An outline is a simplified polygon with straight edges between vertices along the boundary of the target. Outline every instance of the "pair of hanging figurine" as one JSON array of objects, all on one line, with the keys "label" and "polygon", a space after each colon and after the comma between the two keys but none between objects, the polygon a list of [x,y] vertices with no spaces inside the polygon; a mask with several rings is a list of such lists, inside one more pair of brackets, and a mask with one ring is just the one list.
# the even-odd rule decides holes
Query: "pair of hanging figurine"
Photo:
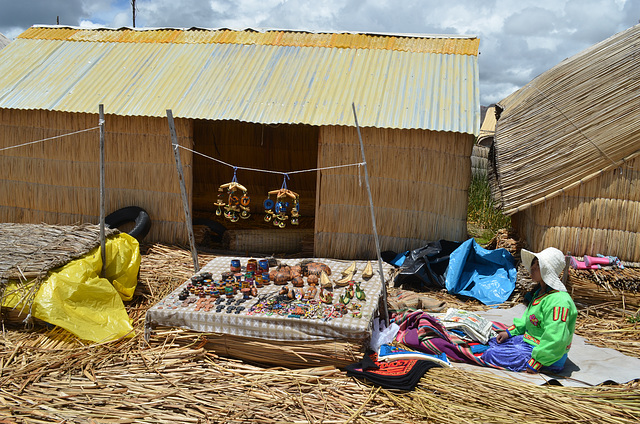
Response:
[{"label": "pair of hanging figurine", "polygon": [[[291,205],[291,225],[299,225],[299,195],[287,188],[286,180],[289,178],[285,173],[283,184],[281,189],[268,192],[268,196],[263,203],[265,210],[264,222],[273,222],[273,225],[283,229],[286,225],[286,221],[289,219],[288,210]],[[237,182],[235,168],[234,173],[233,180],[228,183],[220,185],[218,191],[218,197],[217,202],[213,204],[217,206],[216,215],[220,216],[224,214],[224,217],[232,222],[237,222],[240,218],[245,219],[250,218],[250,198],[245,187]],[[223,199],[223,194],[226,189],[228,196],[226,204]],[[271,195],[275,195],[275,201],[271,199]]]}]

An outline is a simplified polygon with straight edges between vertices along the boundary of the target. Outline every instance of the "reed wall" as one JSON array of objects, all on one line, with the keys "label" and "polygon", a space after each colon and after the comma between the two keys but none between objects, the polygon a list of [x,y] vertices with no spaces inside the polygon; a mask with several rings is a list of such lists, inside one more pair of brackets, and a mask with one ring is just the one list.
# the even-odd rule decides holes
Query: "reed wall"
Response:
[{"label": "reed wall", "polygon": [[[318,151],[318,127],[286,124],[272,125],[247,123],[235,121],[212,121],[196,120],[194,124],[194,150],[205,155],[222,161],[234,166],[281,172],[288,172],[316,168]],[[219,185],[232,181],[234,172],[233,168],[195,153],[193,160],[194,166],[194,182],[193,201],[194,213],[214,215]],[[250,207],[252,215],[249,220],[261,220],[264,215],[263,203],[269,191],[280,189],[283,183],[284,175],[277,173],[268,173],[239,169],[236,174],[238,182],[247,188],[251,201]],[[309,217],[315,215],[316,189],[316,172],[310,172],[291,174],[287,183],[288,188],[300,195],[300,211],[303,216]],[[221,218],[220,222],[228,228],[239,229],[250,226],[248,222],[242,220],[232,223]]]},{"label": "reed wall", "polygon": [[[0,222],[64,224],[98,223],[100,210],[99,129],[40,142],[0,152]],[[167,120],[159,118],[114,116],[106,114],[105,119],[105,208],[107,214],[123,207],[135,205],[146,209],[152,220],[152,228],[144,242],[162,241],[183,244],[188,242],[179,183]],[[36,141],[98,126],[98,114],[81,114],[32,110],[14,110],[0,109],[0,148]],[[180,144],[192,148],[192,121],[177,119],[175,122]],[[180,148],[187,190],[191,194],[191,153]]]},{"label": "reed wall", "polygon": [[586,182],[571,190],[512,216],[512,223],[531,248],[538,251],[550,246],[553,246],[577,256],[600,254],[618,256],[621,260],[631,262],[640,262],[640,157],[636,157],[620,167],[604,172],[600,176]]},{"label": "reed wall", "polygon": [[[472,135],[434,131],[361,128],[381,250],[407,251],[422,246],[430,241],[441,239],[466,240],[467,195],[471,172],[470,157],[474,139]],[[319,171],[315,227],[315,256],[320,257],[354,258],[363,259],[376,257],[368,195],[366,190],[364,170],[356,166]],[[320,128],[318,167],[362,162],[361,151],[356,128],[333,126]]]}]

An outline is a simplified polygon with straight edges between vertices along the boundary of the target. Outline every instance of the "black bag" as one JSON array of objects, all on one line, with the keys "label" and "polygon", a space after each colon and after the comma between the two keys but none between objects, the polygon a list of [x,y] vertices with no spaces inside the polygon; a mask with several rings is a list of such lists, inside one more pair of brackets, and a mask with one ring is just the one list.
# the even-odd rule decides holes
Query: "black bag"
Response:
[{"label": "black bag", "polygon": [[404,261],[400,267],[401,271],[396,277],[394,281],[394,286],[397,287],[401,285],[417,285],[420,287],[428,287],[438,289],[445,288],[446,273],[449,262],[449,255],[463,243],[444,240],[439,241],[429,242],[427,245],[409,252]]}]

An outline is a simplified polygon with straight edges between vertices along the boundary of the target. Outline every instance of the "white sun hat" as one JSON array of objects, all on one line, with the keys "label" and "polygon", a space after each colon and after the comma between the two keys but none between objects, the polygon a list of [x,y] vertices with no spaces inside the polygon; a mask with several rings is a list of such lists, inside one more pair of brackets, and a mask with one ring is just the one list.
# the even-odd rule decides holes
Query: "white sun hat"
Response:
[{"label": "white sun hat", "polygon": [[560,279],[559,276],[565,268],[565,255],[558,249],[553,247],[549,247],[538,253],[534,253],[524,249],[521,250],[521,256],[522,262],[526,269],[530,272],[532,263],[534,258],[538,259],[541,277],[545,284],[554,289],[560,291],[568,291]]}]

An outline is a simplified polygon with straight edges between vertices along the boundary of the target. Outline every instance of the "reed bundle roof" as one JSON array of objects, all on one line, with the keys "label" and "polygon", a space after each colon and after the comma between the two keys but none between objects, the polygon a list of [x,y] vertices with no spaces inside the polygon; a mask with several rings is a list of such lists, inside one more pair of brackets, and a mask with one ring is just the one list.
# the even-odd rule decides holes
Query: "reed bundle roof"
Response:
[{"label": "reed bundle roof", "polygon": [[[50,270],[63,265],[74,259],[81,257],[100,244],[100,226],[89,224],[71,225],[67,226],[40,224],[30,224],[0,223],[0,279],[23,279],[44,276]],[[105,237],[120,232],[116,229],[105,228]]]},{"label": "reed bundle roof", "polygon": [[[96,247],[100,245],[100,227],[96,225],[86,224],[63,226],[57,225],[35,224],[0,223],[0,306],[5,296],[10,294],[6,288],[10,280],[15,280],[24,283],[34,281],[33,285],[21,295],[21,308],[30,308],[37,292],[50,271],[84,255]],[[105,228],[105,237],[118,233],[117,229]]]},{"label": "reed bundle roof", "polygon": [[[221,422],[228,423],[263,422],[347,423],[466,422],[521,423],[573,422],[632,423],[640,420],[640,388],[636,382],[623,385],[576,388],[533,385],[514,380],[509,381],[481,372],[468,372],[457,369],[431,369],[413,392],[403,392],[380,389],[351,378],[335,367],[313,367],[298,369],[260,366],[219,356],[219,352],[204,349],[205,339],[184,334],[152,335],[149,345],[143,339],[144,312],[192,274],[190,250],[164,245],[144,246],[137,294],[127,307],[135,329],[135,336],[106,344],[86,344],[58,329],[27,332],[5,329],[0,338],[0,360],[2,364],[0,416],[26,423],[69,422],[181,422],[188,423]],[[592,341],[616,338],[626,353],[640,358],[640,345],[630,343],[640,330],[622,317],[616,304],[582,310],[578,322],[578,333]],[[432,292],[453,304],[463,301],[445,293]],[[206,263],[213,256],[200,254],[200,263]],[[468,302],[470,308],[482,308],[478,303]]]},{"label": "reed bundle roof", "polygon": [[[499,116],[496,127],[493,183],[494,195],[509,215],[560,195],[609,171],[622,171],[628,167],[628,162],[640,155],[639,123],[637,119],[638,99],[636,94],[640,88],[639,72],[634,59],[640,53],[640,25],[636,25],[593,46],[564,61],[537,77],[524,87],[497,104]],[[622,185],[609,196],[616,199],[627,199],[634,194]]]}]

